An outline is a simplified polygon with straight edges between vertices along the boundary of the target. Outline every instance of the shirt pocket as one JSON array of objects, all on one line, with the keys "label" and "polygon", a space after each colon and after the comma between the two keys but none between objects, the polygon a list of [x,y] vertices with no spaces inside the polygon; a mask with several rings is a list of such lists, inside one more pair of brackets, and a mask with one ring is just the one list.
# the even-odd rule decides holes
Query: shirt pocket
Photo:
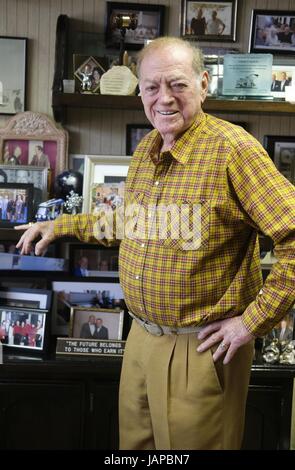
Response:
[{"label": "shirt pocket", "polygon": [[171,202],[162,202],[158,207],[158,223],[159,243],[163,246],[178,251],[188,251],[205,250],[209,248],[210,232],[210,225],[211,205],[209,201],[201,198],[193,200],[179,200]]},{"label": "shirt pocket", "polygon": [[124,217],[124,227],[125,237],[131,239],[142,239],[145,237],[145,233],[143,230],[143,224],[145,212],[145,209],[143,205],[144,193],[125,189],[125,194]]}]

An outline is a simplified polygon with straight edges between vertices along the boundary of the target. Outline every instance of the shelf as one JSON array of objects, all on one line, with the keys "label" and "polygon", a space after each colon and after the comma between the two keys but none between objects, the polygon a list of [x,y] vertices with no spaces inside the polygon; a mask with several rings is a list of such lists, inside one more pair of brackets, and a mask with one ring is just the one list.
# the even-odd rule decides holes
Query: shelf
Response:
[{"label": "shelf", "polygon": [[[133,110],[143,110],[143,105],[139,96],[127,96],[101,95],[74,93],[63,93],[55,92],[52,96],[52,104],[55,120],[65,122],[66,112],[67,108],[93,108],[110,109]],[[205,111],[213,111],[223,113],[261,113],[291,114],[295,113],[295,106],[286,101],[262,100],[228,100],[211,98],[207,98],[203,107]]]}]

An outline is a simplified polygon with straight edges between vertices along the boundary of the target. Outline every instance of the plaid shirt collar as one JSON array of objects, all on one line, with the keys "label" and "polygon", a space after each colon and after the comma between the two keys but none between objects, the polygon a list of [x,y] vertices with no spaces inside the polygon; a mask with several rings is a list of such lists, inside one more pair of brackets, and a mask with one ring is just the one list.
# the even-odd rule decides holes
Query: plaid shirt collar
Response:
[{"label": "plaid shirt collar", "polygon": [[[192,139],[195,140],[203,128],[206,121],[206,115],[202,110],[197,116],[193,123],[176,141],[174,145],[170,151],[161,153],[160,158],[169,152],[175,160],[180,163],[185,165],[188,161],[190,157],[190,153],[186,150],[191,146]],[[158,163],[159,148],[160,148],[162,140],[161,136],[158,130],[154,129],[151,133],[149,137],[151,144],[150,150],[148,150],[143,154],[142,160],[144,161],[150,158],[155,165]],[[198,132],[195,131],[199,126]]]}]

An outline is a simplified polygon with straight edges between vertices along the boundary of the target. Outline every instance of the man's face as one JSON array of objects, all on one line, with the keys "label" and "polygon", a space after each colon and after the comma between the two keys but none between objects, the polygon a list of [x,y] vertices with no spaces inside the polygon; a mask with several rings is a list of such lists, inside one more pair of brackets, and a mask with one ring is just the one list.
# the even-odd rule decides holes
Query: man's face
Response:
[{"label": "man's face", "polygon": [[208,74],[204,71],[200,85],[197,82],[196,75],[192,67],[192,59],[191,52],[184,47],[168,45],[161,49],[155,50],[147,54],[142,62],[140,72],[140,87],[142,99],[146,115],[155,128],[160,132],[164,142],[174,140],[190,127],[196,116],[201,111],[201,105],[205,98],[208,86]]}]

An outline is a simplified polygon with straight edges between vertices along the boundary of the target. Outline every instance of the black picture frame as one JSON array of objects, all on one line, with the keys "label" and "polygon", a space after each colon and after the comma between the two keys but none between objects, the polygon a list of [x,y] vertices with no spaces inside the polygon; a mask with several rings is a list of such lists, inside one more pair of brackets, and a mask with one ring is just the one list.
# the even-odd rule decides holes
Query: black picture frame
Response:
[{"label": "black picture frame", "polygon": [[46,310],[50,310],[51,305],[52,293],[50,290],[44,289],[18,288],[12,287],[5,288],[0,288],[0,305],[3,306],[3,305],[11,307],[23,308],[27,309]]},{"label": "black picture frame", "polygon": [[10,351],[19,354],[33,354],[42,355],[46,353],[49,345],[49,328],[50,324],[49,319],[49,310],[29,309],[9,306],[0,306],[0,342],[2,343],[4,352]]},{"label": "black picture frame", "polygon": [[263,144],[269,155],[280,172],[295,186],[295,137],[289,136],[265,135]]},{"label": "black picture frame", "polygon": [[[99,278],[100,277],[119,277],[118,267],[119,249],[118,247],[105,247],[102,245],[78,244],[73,243],[69,245],[69,273],[75,277]],[[79,261],[82,258],[86,258],[87,262],[85,264],[85,272],[80,266]]]},{"label": "black picture frame", "polygon": [[155,128],[150,124],[127,124],[126,127],[126,155],[133,155],[134,152],[138,144],[144,136],[152,130]]},{"label": "black picture frame", "polygon": [[[12,227],[18,225],[25,224],[32,220],[33,204],[33,196],[34,186],[30,183],[26,184],[22,183],[0,183],[0,196],[4,199],[8,198],[8,202],[6,208],[2,207],[0,217],[0,228],[7,228]],[[21,196],[24,204],[18,204],[19,199],[18,196]]]},{"label": "black picture frame", "polygon": [[270,53],[274,55],[294,55],[295,51],[295,33],[287,29],[294,29],[295,25],[295,11],[279,10],[252,10],[249,47],[249,52],[260,53]]},{"label": "black picture frame", "polygon": [[135,30],[127,29],[124,40],[124,48],[136,50],[141,49],[144,45],[146,40],[152,40],[163,35],[164,25],[165,6],[161,5],[128,3],[120,2],[107,2],[105,29],[105,37],[106,47],[111,48],[119,48],[121,35],[120,30],[115,27],[113,22],[115,17],[119,15],[128,14],[136,16],[138,21],[138,24]]},{"label": "black picture frame", "polygon": [[9,115],[13,115],[26,110],[26,75],[27,53],[27,38],[23,37],[10,37],[0,36],[0,114]]},{"label": "black picture frame", "polygon": [[[236,42],[236,37],[237,9],[238,0],[231,0],[225,1],[221,0],[211,1],[206,1],[182,0],[181,9],[181,36],[187,39],[202,41]],[[212,17],[216,12],[216,17]]]}]

